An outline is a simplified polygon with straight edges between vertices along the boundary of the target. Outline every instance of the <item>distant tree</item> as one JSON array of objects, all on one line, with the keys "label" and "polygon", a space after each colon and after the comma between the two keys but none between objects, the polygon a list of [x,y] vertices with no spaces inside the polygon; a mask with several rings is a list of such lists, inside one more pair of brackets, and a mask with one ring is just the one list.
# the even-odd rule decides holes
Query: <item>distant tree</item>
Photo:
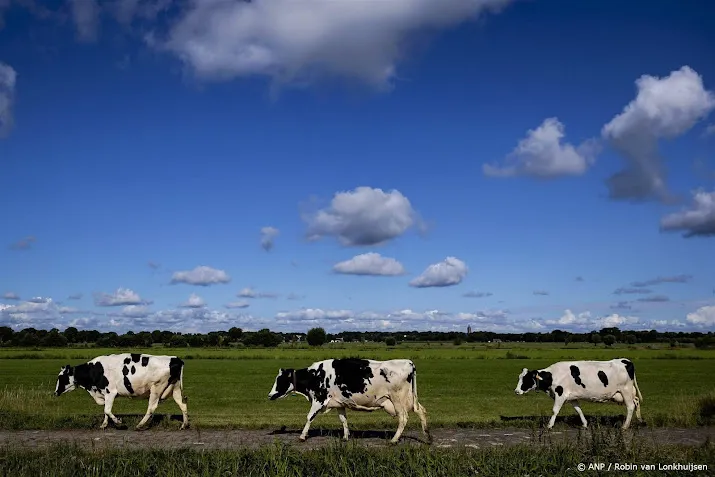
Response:
[{"label": "distant tree", "polygon": [[626,341],[627,343],[632,345],[637,343],[637,339],[636,335],[632,334],[628,334],[627,336],[626,334]]},{"label": "distant tree", "polygon": [[46,335],[42,340],[41,345],[48,347],[66,347],[68,343],[67,339],[64,335],[59,333],[59,331],[55,329]]},{"label": "distant tree", "polygon": [[172,347],[186,347],[188,346],[188,342],[186,338],[182,335],[180,334],[174,334],[170,340],[168,344]]},{"label": "distant tree", "polygon": [[679,342],[677,340],[673,339],[671,339],[669,344],[671,348],[675,348],[679,346]]},{"label": "distant tree", "polygon": [[258,331],[247,336],[243,340],[246,345],[251,346],[276,347],[284,341],[281,336],[277,334],[270,331],[270,330],[266,328]]},{"label": "distant tree", "polygon": [[37,334],[32,332],[28,332],[23,334],[20,338],[19,345],[27,347],[34,347],[40,345],[40,339]]},{"label": "distant tree", "polygon": [[5,326],[1,326],[0,329],[0,343],[5,343],[11,341],[14,335],[14,331],[9,327]]},{"label": "distant tree", "polygon": [[75,327],[71,327],[66,328],[63,332],[64,337],[67,338],[68,342],[71,343],[76,343],[78,342],[77,337],[78,339],[79,330]]},{"label": "distant tree", "polygon": [[237,341],[241,339],[243,335],[243,330],[237,327],[233,327],[228,330],[228,334],[232,342],[233,341]]},{"label": "distant tree", "polygon": [[390,336],[391,337],[387,337],[385,340],[386,345],[390,347],[396,345],[396,340],[394,337]]},{"label": "distant tree", "polygon": [[603,341],[600,334],[596,333],[592,333],[590,339],[591,342],[596,346]]},{"label": "distant tree", "polygon": [[568,346],[572,339],[572,335],[570,333],[566,333],[563,340],[564,342],[564,346]]},{"label": "distant tree", "polygon": [[606,334],[608,335],[603,336],[603,343],[607,346],[609,347],[615,344],[616,340],[615,336],[611,334]]},{"label": "distant tree", "polygon": [[327,337],[326,333],[324,329],[319,327],[317,327],[309,330],[307,334],[307,341],[310,346],[321,346],[327,341]]},{"label": "distant tree", "polygon": [[456,346],[460,346],[463,342],[462,338],[458,338],[460,337],[453,339],[453,344]]}]

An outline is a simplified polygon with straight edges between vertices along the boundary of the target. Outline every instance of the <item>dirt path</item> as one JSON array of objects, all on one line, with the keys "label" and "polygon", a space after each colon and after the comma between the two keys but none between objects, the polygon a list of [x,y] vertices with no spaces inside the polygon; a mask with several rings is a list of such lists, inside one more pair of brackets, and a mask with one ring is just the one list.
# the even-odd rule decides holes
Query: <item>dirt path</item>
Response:
[{"label": "dirt path", "polygon": [[[227,449],[242,447],[256,447],[277,441],[294,444],[299,448],[309,449],[324,446],[338,441],[342,431],[328,431],[312,430],[306,443],[299,443],[297,439],[300,430],[191,430],[183,431],[151,430],[143,432],[111,429],[105,430],[0,431],[0,447],[13,446],[40,448],[56,443],[75,443],[84,447],[97,449],[110,448],[166,448]],[[496,429],[433,429],[434,440],[432,445],[439,448],[460,447],[484,448],[533,442],[540,443],[569,441],[574,442],[580,431],[576,429],[565,429],[547,433],[516,428]],[[715,427],[703,428],[643,428],[627,432],[626,437],[650,442],[690,445],[701,445],[707,440],[715,440]],[[392,438],[392,431],[357,431],[352,431],[351,438],[365,446],[387,446],[387,439]],[[421,435],[417,430],[404,433],[401,445],[421,445]],[[583,437],[588,437],[588,430]]]}]

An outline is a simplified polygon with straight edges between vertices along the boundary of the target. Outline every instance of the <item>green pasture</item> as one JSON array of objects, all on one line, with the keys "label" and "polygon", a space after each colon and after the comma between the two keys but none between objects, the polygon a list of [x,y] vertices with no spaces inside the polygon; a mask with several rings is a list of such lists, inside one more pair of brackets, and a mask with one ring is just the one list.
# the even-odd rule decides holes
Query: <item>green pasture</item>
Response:
[{"label": "green pasture", "polygon": [[[642,408],[643,418],[652,426],[690,426],[699,424],[700,398],[715,395],[712,377],[715,370],[715,351],[686,349],[609,348],[558,344],[531,346],[520,343],[511,347],[491,345],[441,345],[433,343],[386,348],[382,345],[344,345],[317,349],[284,347],[276,349],[180,349],[156,348],[138,351],[177,355],[185,359],[184,382],[192,427],[259,428],[302,428],[310,404],[301,396],[290,396],[278,401],[269,401],[267,397],[279,367],[304,367],[317,360],[333,357],[357,356],[376,359],[409,358],[414,360],[418,371],[418,394],[433,426],[456,427],[525,426],[534,425],[539,417],[551,415],[552,400],[542,393],[517,396],[513,393],[521,368],[539,369],[559,360],[629,358],[634,361],[639,385],[644,397]],[[27,429],[99,426],[103,410],[81,389],[56,398],[52,395],[60,366],[67,364],[78,364],[98,355],[118,352],[113,350],[71,348],[38,350],[0,349],[0,428]],[[391,429],[397,425],[385,412],[349,412],[348,417],[351,429]],[[135,424],[146,409],[146,400],[115,400],[114,412],[129,425]],[[621,419],[626,409],[617,405],[581,403],[586,417],[612,423],[610,417]],[[315,419],[313,428],[341,428],[337,415],[333,412]],[[159,405],[157,413],[164,416],[180,413],[172,399]],[[571,406],[564,406],[560,416],[576,416]],[[179,423],[164,418],[159,425],[179,428]],[[417,429],[417,416],[411,416],[408,428]]]}]

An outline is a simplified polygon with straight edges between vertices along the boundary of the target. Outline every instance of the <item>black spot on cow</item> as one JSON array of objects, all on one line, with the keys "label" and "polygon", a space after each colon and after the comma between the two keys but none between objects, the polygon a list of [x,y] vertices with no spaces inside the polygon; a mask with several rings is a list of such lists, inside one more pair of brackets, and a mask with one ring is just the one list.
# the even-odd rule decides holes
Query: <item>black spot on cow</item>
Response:
[{"label": "black spot on cow", "polygon": [[125,387],[129,393],[133,395],[134,393],[134,391],[128,376],[125,375],[123,381]]},{"label": "black spot on cow", "polygon": [[131,370],[131,374],[134,375],[136,371],[136,369],[134,365],[132,365]]},{"label": "black spot on cow", "polygon": [[368,360],[355,358],[347,358],[345,359],[333,359],[333,366],[335,373],[335,383],[340,390],[345,398],[349,398],[354,394],[358,394],[366,392],[368,383],[370,385],[373,374]]},{"label": "black spot on cow", "polygon": [[635,370],[634,365],[631,361],[627,359],[623,359],[622,362],[625,366],[628,374],[631,380],[635,379],[634,378]]},{"label": "black spot on cow", "polygon": [[556,386],[555,391],[559,396],[562,396],[563,394],[563,387],[559,385],[560,386]]},{"label": "black spot on cow", "polygon": [[56,393],[59,397],[66,389],[69,385],[70,381],[70,376],[72,376],[72,368],[68,365],[64,367],[63,373],[58,376],[58,380]]},{"label": "black spot on cow", "polygon": [[107,388],[110,383],[104,374],[104,369],[101,363],[97,362],[95,363],[86,363],[79,365],[74,368],[75,383],[84,389],[89,390],[93,388],[101,391]]},{"label": "black spot on cow", "polygon": [[523,392],[527,392],[535,386],[536,382],[535,377],[538,371],[529,371],[524,375],[522,379],[521,390]]},{"label": "black spot on cow", "polygon": [[140,361],[141,355],[136,353],[131,353],[131,360],[135,363],[136,363]]},{"label": "black spot on cow", "polygon": [[170,370],[169,384],[174,384],[179,381],[184,363],[182,359],[175,357],[171,357],[169,364],[169,372]]},{"label": "black spot on cow", "polygon": [[145,367],[148,365],[149,360],[149,356],[145,356],[141,358],[141,364],[144,368]]},{"label": "black spot on cow", "polygon": [[126,365],[130,364],[131,360],[128,356],[127,358],[125,358],[123,362],[124,362],[125,366]]},{"label": "black spot on cow", "polygon": [[606,387],[608,386],[608,378],[605,372],[601,370],[597,373],[600,380],[603,384],[605,388]]},{"label": "black spot on cow", "polygon": [[[380,375],[384,378],[387,383],[390,383],[388,376],[385,370],[381,368],[380,371]],[[412,373],[410,373],[410,378],[412,375]]]},{"label": "black spot on cow", "polygon": [[318,402],[325,402],[328,398],[328,393],[329,379],[322,363],[315,369],[308,369],[306,374],[305,381],[301,381],[307,388],[308,394]]},{"label": "black spot on cow", "polygon": [[544,392],[548,391],[551,387],[553,383],[552,373],[545,371],[538,371],[536,376],[538,377],[537,382],[537,389]]},{"label": "black spot on cow", "polygon": [[580,370],[577,366],[573,365],[570,366],[570,371],[573,378],[576,384],[582,386],[583,388],[587,387],[583,383],[580,377]]}]

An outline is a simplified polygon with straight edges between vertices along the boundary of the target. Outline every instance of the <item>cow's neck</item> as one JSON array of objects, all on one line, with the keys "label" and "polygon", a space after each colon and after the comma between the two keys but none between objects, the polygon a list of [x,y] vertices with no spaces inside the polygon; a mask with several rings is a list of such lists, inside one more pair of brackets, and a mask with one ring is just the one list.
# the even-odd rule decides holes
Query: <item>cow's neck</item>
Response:
[{"label": "cow's neck", "polygon": [[305,395],[309,395],[309,375],[307,367],[302,369],[296,369],[293,374],[293,382],[294,390],[299,393]]}]

